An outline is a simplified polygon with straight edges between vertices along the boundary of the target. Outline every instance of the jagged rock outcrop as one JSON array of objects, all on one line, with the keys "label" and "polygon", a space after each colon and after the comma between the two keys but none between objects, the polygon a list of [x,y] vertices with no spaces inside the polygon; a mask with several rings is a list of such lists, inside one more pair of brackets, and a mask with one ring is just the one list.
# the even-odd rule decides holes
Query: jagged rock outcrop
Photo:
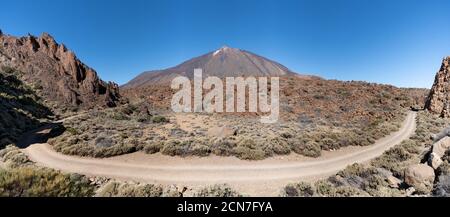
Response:
[{"label": "jagged rock outcrop", "polygon": [[435,78],[435,80],[428,97],[425,106],[426,109],[434,113],[440,114],[440,116],[445,117],[450,117],[450,56],[444,59],[440,69]]},{"label": "jagged rock outcrop", "polygon": [[53,37],[44,32],[39,38],[31,35],[20,38],[4,34],[0,34],[0,67],[10,67],[23,72],[22,78],[25,82],[30,83],[39,89],[45,99],[54,103],[57,107],[74,108],[91,108],[97,106],[115,106],[120,96],[117,84],[110,82],[105,82],[98,77],[96,71],[80,61],[72,51],[68,50],[64,44],[58,44]]}]

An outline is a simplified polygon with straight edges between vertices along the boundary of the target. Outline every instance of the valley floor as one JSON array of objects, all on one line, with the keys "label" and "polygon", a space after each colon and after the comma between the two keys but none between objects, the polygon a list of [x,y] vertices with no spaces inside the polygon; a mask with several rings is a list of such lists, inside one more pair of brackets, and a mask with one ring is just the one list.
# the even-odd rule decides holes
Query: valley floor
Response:
[{"label": "valley floor", "polygon": [[34,144],[23,150],[31,160],[35,161],[38,165],[61,170],[65,172],[81,173],[90,176],[98,176],[151,183],[171,184],[193,186],[193,188],[214,184],[227,183],[235,189],[245,195],[256,196],[275,196],[279,194],[281,188],[291,182],[317,180],[326,177],[355,163],[363,163],[381,155],[385,151],[407,139],[414,133],[416,125],[415,121],[416,113],[410,112],[407,116],[400,130],[388,136],[378,140],[373,145],[366,147],[349,147],[331,152],[324,152],[320,158],[308,158],[295,154],[274,157],[259,161],[250,161],[240,160],[234,157],[221,157],[213,156],[200,158],[196,157],[190,157],[186,158],[165,156],[160,154],[147,155],[139,152],[120,156],[102,159],[87,158],[63,155],[54,151],[49,144]]}]

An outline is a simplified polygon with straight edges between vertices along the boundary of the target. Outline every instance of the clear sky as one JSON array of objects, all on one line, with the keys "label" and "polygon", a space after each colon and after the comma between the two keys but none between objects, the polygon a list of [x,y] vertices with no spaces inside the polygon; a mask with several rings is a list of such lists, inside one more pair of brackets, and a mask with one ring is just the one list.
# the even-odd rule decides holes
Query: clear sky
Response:
[{"label": "clear sky", "polygon": [[75,52],[80,59],[95,69],[103,79],[123,84],[143,71],[167,68],[191,58],[219,48],[223,45],[244,49],[274,60],[299,73],[318,75],[329,79],[350,80],[363,80],[405,87],[430,87],[439,68],[443,57],[450,55],[450,1],[446,0],[347,0],[273,1],[257,0],[180,0],[176,1],[164,0],[153,1],[149,0],[134,1],[130,0],[13,0],[2,1],[0,9],[0,28],[4,33],[21,36],[28,33],[39,35],[43,32],[48,32]]}]

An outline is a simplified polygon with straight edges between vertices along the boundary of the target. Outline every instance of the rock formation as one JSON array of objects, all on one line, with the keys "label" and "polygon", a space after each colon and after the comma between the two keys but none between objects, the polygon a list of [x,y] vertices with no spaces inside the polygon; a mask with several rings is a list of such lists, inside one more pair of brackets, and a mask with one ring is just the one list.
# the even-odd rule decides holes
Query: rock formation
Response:
[{"label": "rock formation", "polygon": [[431,89],[424,108],[434,113],[440,114],[440,116],[445,117],[450,117],[450,56],[444,59],[440,69],[435,78],[434,84]]},{"label": "rock formation", "polygon": [[119,97],[118,85],[114,83],[101,81],[97,75],[96,71],[81,62],[72,51],[68,50],[66,46],[62,44],[58,44],[53,37],[44,32],[39,38],[31,35],[20,38],[4,34],[0,34],[0,67],[6,67],[13,68],[23,73],[22,80],[33,85],[38,88],[45,99],[52,102],[56,107],[75,108],[91,108],[97,106],[115,106]]},{"label": "rock formation", "polygon": [[435,173],[433,169],[429,166],[425,164],[418,164],[416,165],[412,165],[405,170],[405,174],[404,175],[405,179],[405,183],[412,187],[421,193],[428,193],[432,190],[435,177]]}]

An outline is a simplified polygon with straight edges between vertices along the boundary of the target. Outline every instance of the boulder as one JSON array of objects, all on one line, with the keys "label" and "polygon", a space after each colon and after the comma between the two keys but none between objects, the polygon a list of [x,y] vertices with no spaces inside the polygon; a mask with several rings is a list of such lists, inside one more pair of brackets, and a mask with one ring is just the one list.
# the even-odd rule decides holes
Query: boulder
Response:
[{"label": "boulder", "polygon": [[435,177],[434,169],[431,167],[425,164],[416,164],[418,165],[413,165],[407,168],[404,175],[405,179],[405,183],[410,186],[415,188],[417,192],[422,193],[428,193],[432,190]]},{"label": "boulder", "polygon": [[445,152],[449,147],[450,149],[450,137],[446,136],[433,144],[431,152],[434,153],[441,158],[442,157],[444,156]]},{"label": "boulder", "polygon": [[432,168],[436,170],[443,162],[440,156],[439,157],[436,153],[432,152],[429,157],[428,159],[428,163]]},{"label": "boulder", "polygon": [[388,178],[386,179],[389,185],[389,187],[394,188],[399,188],[401,183],[402,183],[402,181],[394,176],[388,176],[390,177],[386,177]]}]

